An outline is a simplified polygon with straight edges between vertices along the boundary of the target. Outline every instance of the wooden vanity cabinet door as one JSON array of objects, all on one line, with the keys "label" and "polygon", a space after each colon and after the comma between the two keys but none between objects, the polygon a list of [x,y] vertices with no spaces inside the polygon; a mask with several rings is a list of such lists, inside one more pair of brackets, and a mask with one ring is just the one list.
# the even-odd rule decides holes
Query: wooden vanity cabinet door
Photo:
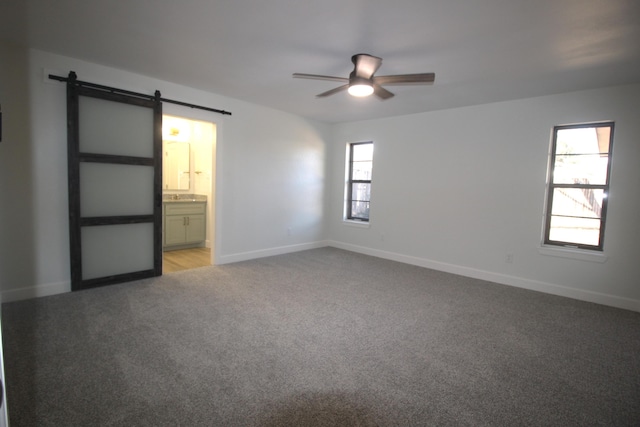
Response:
[{"label": "wooden vanity cabinet door", "polygon": [[205,215],[191,215],[187,217],[186,236],[186,243],[190,243],[201,242],[205,240]]},{"label": "wooden vanity cabinet door", "polygon": [[185,216],[165,216],[165,233],[164,237],[165,245],[177,245],[185,243]]}]

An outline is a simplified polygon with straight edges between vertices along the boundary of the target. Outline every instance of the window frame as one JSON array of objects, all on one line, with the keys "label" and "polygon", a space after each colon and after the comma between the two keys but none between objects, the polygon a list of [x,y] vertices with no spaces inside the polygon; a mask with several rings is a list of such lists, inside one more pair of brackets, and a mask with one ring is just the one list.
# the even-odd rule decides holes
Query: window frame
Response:
[{"label": "window frame", "polygon": [[[543,235],[543,244],[549,246],[572,249],[579,249],[591,251],[603,252],[604,246],[605,229],[610,187],[610,179],[612,164],[613,145],[615,124],[613,121],[598,122],[554,126],[553,131],[550,155],[549,166],[545,215]],[[556,153],[557,147],[558,132],[562,130],[572,129],[593,128],[599,128],[606,127],[610,128],[609,143],[607,155],[607,164],[605,184],[580,184],[554,183],[554,178],[556,162],[558,154]],[[554,191],[559,188],[565,188],[602,190],[604,195],[601,206],[599,234],[598,245],[594,245],[550,239],[552,213]]]},{"label": "window frame", "polygon": [[[366,145],[371,145],[373,149],[373,141],[360,142],[348,143],[347,158],[347,178],[346,182],[347,190],[346,188],[345,213],[345,220],[361,222],[366,223],[370,223],[370,214],[368,218],[353,216],[352,207],[354,201],[353,196],[353,184],[361,184],[359,183],[369,184],[371,191],[372,179],[362,180],[357,180],[353,179],[354,149],[355,146]],[[370,208],[371,204],[371,198],[368,200],[356,200],[359,201],[364,201],[368,203]],[[372,165],[370,178],[372,178],[373,160],[373,155],[371,159]]]}]

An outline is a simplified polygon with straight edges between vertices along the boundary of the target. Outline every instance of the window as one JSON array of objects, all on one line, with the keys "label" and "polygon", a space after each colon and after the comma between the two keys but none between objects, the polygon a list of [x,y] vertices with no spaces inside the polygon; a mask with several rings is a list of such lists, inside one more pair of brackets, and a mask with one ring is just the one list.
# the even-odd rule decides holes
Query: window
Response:
[{"label": "window", "polygon": [[348,152],[346,202],[346,219],[364,221],[369,221],[371,186],[373,151],[373,142],[361,142],[348,144]]},{"label": "window", "polygon": [[546,211],[544,243],[546,244],[602,251],[609,186],[614,123],[602,123],[559,126],[554,127],[551,155],[547,205]]}]

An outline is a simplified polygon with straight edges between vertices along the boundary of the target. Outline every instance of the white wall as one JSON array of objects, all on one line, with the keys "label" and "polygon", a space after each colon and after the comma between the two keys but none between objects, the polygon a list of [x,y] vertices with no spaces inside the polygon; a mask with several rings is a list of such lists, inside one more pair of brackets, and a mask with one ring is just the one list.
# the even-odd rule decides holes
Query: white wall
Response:
[{"label": "white wall", "polygon": [[35,273],[32,267],[32,261],[35,256],[34,231],[30,225],[33,221],[35,203],[32,192],[33,186],[32,172],[33,168],[31,158],[33,149],[30,143],[29,107],[28,98],[28,58],[27,51],[0,41],[0,102],[2,106],[2,141],[0,147],[0,290],[11,286],[29,286],[35,282]]},{"label": "white wall", "polygon": [[[331,175],[331,198],[328,211],[329,236],[333,245],[384,257],[509,284],[640,311],[640,272],[637,265],[640,260],[640,190],[640,120],[640,84],[484,105],[378,120],[335,125],[330,161],[334,166]],[[540,254],[545,185],[551,130],[554,125],[603,120],[615,120],[612,176],[605,241],[606,263]],[[370,228],[354,227],[342,221],[345,143],[368,140],[375,142]],[[513,254],[513,263],[506,263],[506,254]]]},{"label": "white wall", "polygon": [[[640,167],[640,158],[639,85],[609,88],[333,126],[307,120],[297,116],[159,80],[48,53],[0,44],[0,93],[3,110],[4,134],[0,149],[0,287],[3,301],[62,292],[69,290],[65,84],[44,79],[44,70],[63,75],[74,69],[81,79],[145,93],[159,89],[165,97],[233,111],[230,117],[165,103],[165,114],[215,122],[218,135],[216,167],[216,262],[223,263],[330,244],[379,256],[509,284],[640,311],[640,275],[635,265],[640,258],[636,244],[640,239]],[[550,133],[553,125],[615,119],[616,125],[604,263],[544,255],[539,252]],[[345,143],[370,140],[376,142],[370,228],[357,228],[342,223]],[[505,263],[506,254],[513,254],[513,263]]]},{"label": "white wall", "polygon": [[[44,78],[45,71],[65,76],[73,69],[81,80],[152,94],[158,88],[164,97],[231,111],[233,116],[223,116],[165,103],[164,113],[215,122],[217,126],[217,163],[216,260],[221,263],[322,245],[325,232],[323,219],[325,147],[329,127],[290,114],[174,84],[78,60],[39,51],[3,48],[3,65],[5,55],[23,66],[9,69],[1,68],[2,89],[11,92],[3,103],[4,120],[16,111],[20,113],[19,120],[7,130],[7,139],[1,143],[3,195],[15,196],[15,200],[2,200],[2,268],[0,278],[3,301],[64,292],[70,289],[67,200],[66,127],[66,85]],[[4,76],[18,78],[5,83]]]},{"label": "white wall", "polygon": [[274,110],[263,109],[244,103],[233,105],[233,113],[238,121],[233,127],[225,121],[223,146],[218,148],[217,178],[219,191],[224,191],[221,201],[223,208],[218,220],[223,222],[216,227],[230,237],[223,240],[224,252],[218,262],[229,262],[277,253],[278,249],[298,245],[300,249],[306,248],[308,242],[317,242],[323,240],[326,234],[324,219],[325,193],[325,152],[330,128],[325,125],[312,125],[308,120]]}]

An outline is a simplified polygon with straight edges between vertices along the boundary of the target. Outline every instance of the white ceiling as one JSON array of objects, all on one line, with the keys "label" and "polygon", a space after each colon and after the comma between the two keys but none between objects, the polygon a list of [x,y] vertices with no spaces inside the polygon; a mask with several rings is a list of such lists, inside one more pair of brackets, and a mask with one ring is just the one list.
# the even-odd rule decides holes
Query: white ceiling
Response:
[{"label": "white ceiling", "polygon": [[[342,122],[384,117],[606,86],[640,82],[640,1],[634,0],[193,0],[1,0],[0,5],[0,37],[16,43],[162,79],[327,122]],[[384,58],[377,75],[436,72],[434,86],[388,86],[397,95],[385,102],[373,97],[358,100],[343,92],[325,99],[314,96],[341,83],[291,78],[293,72],[345,76],[354,68],[349,58],[356,53],[367,53]]]}]

